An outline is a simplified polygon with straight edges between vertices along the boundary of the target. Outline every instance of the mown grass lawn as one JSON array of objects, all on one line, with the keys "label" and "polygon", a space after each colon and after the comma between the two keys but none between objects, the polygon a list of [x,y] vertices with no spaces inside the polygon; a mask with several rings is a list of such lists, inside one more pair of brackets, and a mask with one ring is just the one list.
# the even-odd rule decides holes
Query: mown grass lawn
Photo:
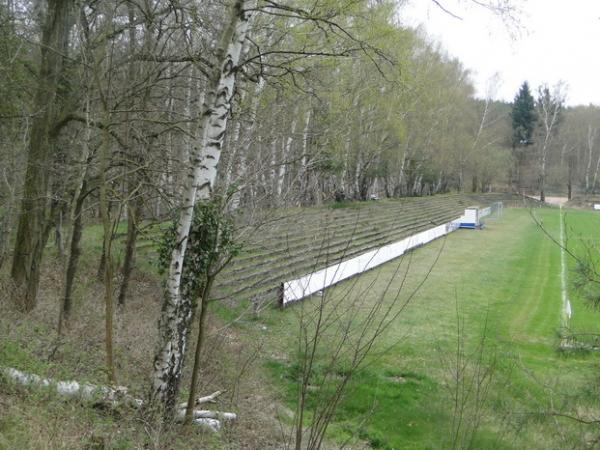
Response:
[{"label": "mown grass lawn", "polygon": [[[581,258],[589,256],[595,259],[596,268],[600,262],[600,213],[596,211],[592,212],[577,210],[566,210],[563,215],[566,245],[570,252]],[[570,285],[569,296],[572,306],[573,314],[569,324],[570,329],[575,333],[583,333],[598,332],[599,325],[598,316],[588,302]],[[571,257],[567,257],[568,273],[572,281],[576,278],[577,260]]]},{"label": "mown grass lawn", "polygon": [[[461,230],[364,275],[360,279],[347,281],[330,290],[328,297],[360,295],[360,302],[353,303],[365,310],[383,296],[388,305],[400,290],[398,305],[409,301],[395,322],[381,338],[366,366],[352,380],[331,429],[332,437],[343,440],[356,436],[377,448],[395,449],[456,448],[550,448],[588,448],[598,430],[561,417],[557,413],[599,415],[600,407],[596,390],[599,353],[581,352],[566,353],[558,350],[562,306],[560,248],[541,231],[532,213],[550,234],[559,238],[559,209],[505,210],[503,217],[488,220],[485,229],[477,231]],[[297,397],[295,369],[299,313],[311,307],[297,305],[269,317],[274,353],[288,356],[271,360],[268,365],[289,405],[293,406]],[[589,308],[570,286],[569,292],[574,312],[571,325],[581,332],[600,332],[600,313]],[[600,237],[599,216],[590,212],[568,211],[567,227],[573,240],[576,234],[590,238]],[[473,382],[484,368],[494,375],[485,387],[490,390],[477,401],[474,392],[459,388]],[[472,392],[459,414],[454,406],[457,392]],[[458,342],[464,343],[464,358],[456,356]],[[316,395],[309,399],[309,409],[320,400]],[[462,375],[456,376],[457,360],[463,365]],[[410,295],[425,277],[425,282],[414,297]],[[473,432],[464,431],[471,424],[480,422]],[[483,351],[476,352],[484,334]],[[568,260],[569,276],[575,261]]]}]

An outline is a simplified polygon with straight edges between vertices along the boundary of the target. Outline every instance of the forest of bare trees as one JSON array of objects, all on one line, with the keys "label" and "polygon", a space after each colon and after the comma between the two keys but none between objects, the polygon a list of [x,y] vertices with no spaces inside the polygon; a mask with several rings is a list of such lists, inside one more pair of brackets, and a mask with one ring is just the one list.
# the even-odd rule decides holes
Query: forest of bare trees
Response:
[{"label": "forest of bare trees", "polygon": [[[102,224],[103,246],[97,274],[104,286],[107,383],[116,383],[113,330],[115,317],[135,293],[128,287],[136,262],[136,243],[145,222],[176,219],[176,236],[168,264],[149,399],[167,418],[174,415],[196,302],[183,288],[183,269],[196,204],[217,198],[226,212],[314,205],[332,201],[365,200],[374,197],[424,196],[453,191],[486,192],[493,190],[532,193],[596,193],[600,188],[600,109],[594,106],[566,107],[564,86],[534,88],[532,93],[536,119],[531,142],[515,141],[512,104],[493,99],[495,81],[491,79],[488,98],[476,98],[469,72],[421,31],[401,26],[403,2],[342,0],[277,2],[272,0],[194,1],[1,0],[0,17],[0,268],[10,272],[12,301],[21,312],[36,309],[41,267],[51,242],[62,259],[60,317],[56,317],[58,334],[68,332],[73,316],[73,291],[77,278],[84,226]],[[116,229],[125,226],[123,260],[115,260]]]}]

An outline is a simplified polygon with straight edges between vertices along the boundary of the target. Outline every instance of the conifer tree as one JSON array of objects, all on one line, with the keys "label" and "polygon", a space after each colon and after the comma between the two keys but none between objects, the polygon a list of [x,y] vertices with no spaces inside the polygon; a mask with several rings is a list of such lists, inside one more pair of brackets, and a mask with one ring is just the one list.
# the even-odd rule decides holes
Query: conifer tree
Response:
[{"label": "conifer tree", "polygon": [[533,144],[533,135],[537,120],[537,116],[535,108],[535,102],[528,84],[526,80],[521,86],[514,100],[511,113],[512,131],[512,143],[513,155],[515,159],[515,172],[517,185],[517,189],[521,189],[521,180],[522,168],[527,156],[526,152],[526,148]]}]

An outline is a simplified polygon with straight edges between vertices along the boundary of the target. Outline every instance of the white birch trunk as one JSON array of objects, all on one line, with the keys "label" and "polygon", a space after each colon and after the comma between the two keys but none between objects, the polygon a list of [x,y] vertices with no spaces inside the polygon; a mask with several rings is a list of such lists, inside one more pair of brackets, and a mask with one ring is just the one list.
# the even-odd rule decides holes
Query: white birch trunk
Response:
[{"label": "white birch trunk", "polygon": [[545,202],[545,185],[548,153],[549,151],[552,134],[557,124],[560,110],[560,105],[553,102],[542,101],[541,104],[543,124],[545,133],[541,151],[540,184],[540,200]]},{"label": "white birch trunk", "polygon": [[398,177],[398,185],[400,188],[400,195],[404,195],[404,189],[403,185],[405,177],[405,171],[407,156],[407,152],[405,148],[405,152],[404,150]]},{"label": "white birch trunk", "polygon": [[311,112],[312,110],[309,103],[309,107],[306,114],[305,123],[302,139],[302,152],[300,174],[300,205],[307,199],[308,175],[308,139],[310,126]]},{"label": "white birch trunk", "polygon": [[587,141],[589,155],[588,164],[586,175],[586,192],[590,192],[595,193],[598,178],[598,174],[600,169],[600,155],[599,155],[594,172],[593,179],[590,184],[589,180],[593,156],[593,152],[597,135],[597,130],[590,125],[588,129],[588,137]]},{"label": "white birch trunk", "polygon": [[282,198],[283,187],[286,169],[285,165],[286,155],[286,150],[288,143],[289,138],[282,142],[281,151],[281,158],[278,164],[277,176],[276,181],[276,191],[277,203],[282,204]]},{"label": "white birch trunk", "polygon": [[595,194],[596,192],[597,183],[598,179],[598,175],[600,170],[600,154],[599,156],[596,165],[592,185],[592,193]]},{"label": "white birch trunk", "polygon": [[[268,185],[268,181],[267,172],[269,163],[268,154],[265,154],[266,152],[264,148],[262,136],[261,137],[260,132],[257,136],[257,153],[258,157],[255,163],[255,171],[258,171],[258,182],[256,187],[258,192],[262,192],[261,185],[263,190],[264,188],[264,193],[267,194],[269,189]],[[266,167],[264,167],[258,164],[265,164]]]},{"label": "white birch trunk", "polygon": [[[415,179],[415,181],[413,187],[413,193],[420,195],[421,193],[421,184],[422,176],[420,173]],[[417,166],[417,170],[419,167],[420,166]]]},{"label": "white birch trunk", "polygon": [[440,171],[439,174],[434,193],[439,193],[441,190],[442,183],[443,177],[443,171]]},{"label": "white birch trunk", "polygon": [[[223,171],[222,184],[224,190],[227,191],[232,182],[234,178],[235,162],[237,158],[238,148],[238,144],[240,136],[241,128],[241,121],[237,120],[235,124],[234,130],[231,136],[228,140],[227,145],[229,152],[228,157],[226,162],[226,166]],[[243,93],[241,100],[243,100],[245,96]]]},{"label": "white birch trunk", "polygon": [[587,194],[591,191],[590,184],[591,186],[590,179],[592,162],[593,150],[593,137],[592,128],[590,124],[588,127],[587,145],[588,147],[588,155],[586,168],[585,175],[585,190]]},{"label": "white birch trunk", "polygon": [[[232,164],[231,182],[237,182],[246,176],[247,168],[247,163],[246,158],[249,153],[252,140],[257,121],[256,118],[261,94],[266,84],[263,78],[260,78],[256,86],[251,104],[250,113],[251,122],[245,131],[245,137],[243,140],[242,138],[243,144],[241,143],[242,150],[239,154],[237,161]],[[238,187],[231,200],[231,209],[234,210],[238,208],[241,202],[242,193],[242,189]]]},{"label": "white birch trunk", "polygon": [[271,142],[270,161],[270,194],[272,199],[272,203],[275,205],[278,199],[277,194],[277,155],[276,157],[278,137],[276,135]]},{"label": "white birch trunk", "polygon": [[[234,129],[233,133],[228,140],[227,147],[228,150],[226,163],[224,169],[222,166],[222,175],[220,176],[224,191],[227,191],[231,185],[233,178],[234,180],[236,163],[238,158],[239,150],[239,143],[241,132],[241,120],[237,120]],[[249,46],[247,42],[245,42],[242,48],[240,58],[245,58],[247,55],[249,50]],[[247,94],[246,90],[242,90],[240,98],[240,103],[243,104]]]},{"label": "white birch trunk", "polygon": [[345,141],[345,149],[343,161],[342,172],[342,176],[340,184],[346,196],[352,192],[351,178],[350,173],[351,169],[350,166],[351,142],[351,137],[349,133]]},{"label": "white birch trunk", "polygon": [[290,134],[284,144],[282,150],[282,158],[279,164],[278,178],[277,183],[277,196],[280,201],[283,191],[283,187],[286,173],[287,163],[289,156],[291,147],[293,140],[293,136],[295,132],[296,126],[296,121],[295,118],[292,122],[291,127]]},{"label": "white birch trunk", "polygon": [[200,140],[192,150],[188,176],[185,184],[177,233],[177,245],[172,253],[159,327],[159,342],[154,361],[151,399],[162,406],[165,418],[171,419],[174,412],[186,349],[192,311],[191,299],[184,298],[181,291],[181,277],[189,233],[192,221],[194,205],[199,199],[208,199],[215,181],[222,143],[227,124],[235,82],[235,71],[249,27],[249,21],[243,8],[245,0],[236,0],[230,20],[225,30],[221,44],[217,53],[217,71],[209,85],[203,108],[199,133]]}]

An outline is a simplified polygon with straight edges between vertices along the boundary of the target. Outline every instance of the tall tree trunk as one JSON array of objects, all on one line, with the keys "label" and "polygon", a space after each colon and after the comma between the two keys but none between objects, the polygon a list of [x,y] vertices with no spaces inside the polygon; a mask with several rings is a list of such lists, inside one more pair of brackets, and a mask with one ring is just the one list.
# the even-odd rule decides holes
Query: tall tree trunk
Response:
[{"label": "tall tree trunk", "polygon": [[28,159],[24,185],[11,273],[15,286],[15,301],[20,310],[31,311],[36,306],[40,267],[46,240],[44,234],[47,222],[48,197],[47,193],[50,181],[48,168],[51,162],[56,138],[52,132],[60,109],[59,102],[60,83],[64,68],[64,62],[68,47],[68,41],[74,0],[48,0],[48,7],[41,40],[41,63],[34,103],[35,116],[33,120],[28,147]]},{"label": "tall tree trunk", "polygon": [[270,159],[270,202],[271,206],[275,207],[278,201],[277,192],[277,160],[276,153],[278,138],[276,134],[271,142]]},{"label": "tall tree trunk", "polygon": [[592,194],[596,194],[596,193],[598,178],[600,170],[600,155],[599,155],[594,173],[593,180],[591,186]]},{"label": "tall tree trunk", "polygon": [[588,151],[586,168],[585,173],[585,189],[586,193],[590,193],[592,188],[590,180],[592,163],[593,157],[593,151],[595,139],[596,130],[590,125],[588,126],[587,141],[587,149]]},{"label": "tall tree trunk", "polygon": [[64,257],[63,228],[64,204],[63,207],[58,207],[56,217],[54,222],[54,226],[55,234],[54,232],[55,239],[55,243],[57,251],[60,257]]},{"label": "tall tree trunk", "polygon": [[[131,275],[135,265],[136,245],[139,232],[139,223],[142,213],[141,181],[138,172],[144,165],[146,161],[146,153],[151,145],[149,142],[134,139],[134,131],[132,123],[127,119],[125,134],[129,156],[125,165],[129,172],[127,179],[127,225],[125,255],[122,270],[122,280],[119,291],[118,298],[119,307],[125,305]],[[128,76],[133,85],[142,84],[142,88],[139,95],[131,99],[129,107],[133,110],[127,112],[126,116],[129,120],[129,116],[135,110],[146,111],[152,92],[152,84],[149,80],[148,67],[140,66],[134,60],[136,49],[136,39],[135,26],[131,26],[129,33],[129,52],[132,58],[128,68]],[[142,53],[151,55],[154,44],[154,24],[148,19],[145,24],[146,29],[144,35],[142,46]],[[134,24],[136,19],[133,5],[128,4],[128,19],[130,24]],[[173,95],[169,93],[166,107],[167,111],[172,111],[171,99]],[[160,196],[158,196],[156,206],[156,216],[160,218]],[[147,126],[142,122],[140,134],[145,135]],[[164,180],[168,182],[169,174],[167,169]],[[139,96],[139,102],[135,102]]]},{"label": "tall tree trunk", "polygon": [[[131,273],[133,269],[138,230],[137,224],[139,213],[139,209],[137,198],[136,168],[138,158],[137,151],[137,145],[133,145],[132,128],[130,116],[133,112],[128,110],[125,115],[125,140],[129,154],[124,164],[125,171],[130,172],[126,180],[127,192],[126,197],[127,225],[125,251],[125,255],[122,270],[122,281],[119,289],[118,300],[119,306],[124,306]],[[131,57],[128,67],[128,78],[132,84],[138,83],[137,68],[139,64],[135,60],[134,56],[136,51],[135,11],[132,3],[127,4],[128,12],[128,20],[130,25],[129,34],[129,53]],[[149,53],[149,37],[152,31],[146,29],[144,35],[143,53]],[[131,96],[128,107],[132,110],[135,106],[135,99]],[[143,97],[146,98],[148,88],[146,84]],[[142,101],[141,110],[145,109],[145,101]]]},{"label": "tall tree trunk", "polygon": [[[405,149],[403,153],[402,161],[401,164],[398,176],[398,182],[397,187],[394,188],[394,195],[397,196],[401,196],[405,194],[405,191],[403,187],[404,186],[405,172],[405,167],[407,159],[407,150]],[[407,145],[408,147],[408,142]]]},{"label": "tall tree trunk", "polygon": [[[294,118],[291,125],[290,135],[287,138],[282,145],[282,157],[279,163],[277,178],[277,188],[276,192],[279,204],[283,204],[282,197],[284,188],[284,184],[290,151],[296,126],[296,119]],[[294,116],[298,112],[294,111]]]},{"label": "tall tree trunk", "polygon": [[[246,128],[242,142],[244,143],[235,146],[242,145],[241,151],[236,152],[237,157],[233,157],[230,163],[232,167],[232,172],[231,174],[233,183],[238,183],[246,177],[247,167],[247,160],[257,122],[257,113],[261,94],[266,84],[263,78],[259,78],[255,88],[249,114],[250,122]],[[234,210],[240,206],[242,199],[242,189],[238,187],[232,197],[231,202],[231,209]],[[253,190],[250,186],[247,190]],[[251,198],[254,195],[250,194]]]},{"label": "tall tree trunk", "polygon": [[192,375],[185,416],[185,423],[191,423],[196,399],[196,393],[200,364],[200,359],[205,338],[206,330],[206,324],[208,308],[208,298],[213,284],[214,276],[208,275],[200,300],[199,305],[198,335],[194,355],[194,361],[192,371]]},{"label": "tall tree trunk", "polygon": [[138,233],[138,225],[141,214],[141,200],[139,197],[129,201],[128,206],[129,204],[127,219],[127,233],[125,251],[125,255],[122,270],[122,281],[120,287],[118,298],[118,302],[119,306],[124,306],[126,301],[127,292],[132,272],[135,266],[135,256]]},{"label": "tall tree trunk", "polygon": [[[97,281],[102,282],[104,278],[104,275],[106,263],[106,250],[105,245],[103,240],[103,243],[102,250],[96,273]],[[110,204],[109,206],[109,215],[110,213]]]},{"label": "tall tree trunk", "polygon": [[64,294],[61,302],[58,323],[58,334],[61,335],[65,326],[67,326],[72,312],[72,291],[81,252],[80,243],[83,225],[83,217],[82,217],[84,201],[88,194],[88,175],[92,158],[90,154],[91,128],[89,122],[90,104],[89,95],[87,95],[85,105],[87,117],[86,129],[81,162],[83,169],[80,173],[74,187],[74,192],[70,207],[70,215],[69,220],[72,226],[70,235],[64,284]]},{"label": "tall tree trunk", "polygon": [[205,97],[200,126],[200,141],[194,148],[189,169],[189,173],[184,190],[177,232],[177,244],[172,253],[159,327],[158,346],[154,361],[151,398],[153,403],[161,407],[165,419],[172,419],[182,373],[192,315],[192,301],[181,294],[181,279],[188,238],[192,220],[194,206],[197,200],[209,198],[215,181],[222,144],[227,125],[235,83],[235,73],[249,26],[248,13],[243,9],[245,0],[236,0],[229,20],[216,53],[216,62]]},{"label": "tall tree trunk", "polygon": [[[309,173],[308,160],[309,162],[308,153],[309,132],[310,128],[311,116],[312,109],[309,102],[309,107],[307,110],[305,118],[305,124],[302,139],[302,150],[300,174],[300,205],[307,204],[308,196]],[[343,190],[343,181],[341,184]]]},{"label": "tall tree trunk", "polygon": [[568,163],[568,178],[567,182],[568,192],[568,200],[572,200],[573,190],[573,179],[575,172],[578,159],[578,155],[575,155],[574,151],[575,149],[573,147],[568,150],[568,155],[567,159]]},{"label": "tall tree trunk", "polygon": [[547,155],[547,150],[545,147],[542,157],[541,167],[540,180],[540,200],[541,202],[545,202],[545,185],[546,177]]},{"label": "tall tree trunk", "polygon": [[9,251],[9,239],[12,230],[15,203],[15,193],[14,178],[8,174],[15,172],[9,167],[14,165],[12,164],[7,164],[1,170],[0,168],[3,197],[3,207],[0,213],[0,270],[5,262]]},{"label": "tall tree trunk", "polygon": [[568,178],[567,182],[568,192],[568,200],[572,200],[572,179],[573,165],[571,160],[571,156],[569,156],[568,169]]},{"label": "tall tree trunk", "polygon": [[8,214],[9,213],[5,213],[0,215],[0,270],[2,267],[8,250],[8,236],[10,236],[10,218]]},{"label": "tall tree trunk", "polygon": [[87,188],[85,178],[78,193],[76,195],[72,218],[72,228],[68,259],[65,280],[64,294],[62,301],[58,327],[58,335],[62,334],[65,325],[68,324],[72,310],[72,295],[73,285],[81,252],[80,244],[82,232],[82,216],[83,204],[86,196],[85,192]]},{"label": "tall tree trunk", "polygon": [[[106,175],[110,162],[110,136],[104,131],[101,145],[100,158],[100,186],[99,188],[100,200],[99,204],[103,229],[103,238],[104,268],[103,277],[104,287],[105,317],[105,341],[106,363],[107,376],[109,384],[116,385],[116,377],[114,359],[113,316],[114,318],[113,297],[113,286],[114,264],[112,256],[113,226],[113,220],[111,220],[108,193],[108,182]],[[105,124],[110,124],[109,113],[106,113]]]}]

